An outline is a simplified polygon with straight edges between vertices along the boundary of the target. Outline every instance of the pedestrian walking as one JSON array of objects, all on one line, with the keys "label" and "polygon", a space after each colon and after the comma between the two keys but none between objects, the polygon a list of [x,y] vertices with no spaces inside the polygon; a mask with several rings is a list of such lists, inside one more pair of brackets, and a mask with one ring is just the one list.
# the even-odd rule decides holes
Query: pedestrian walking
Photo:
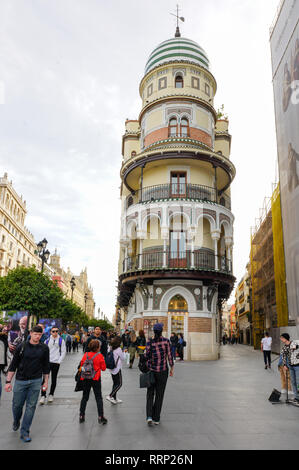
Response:
[{"label": "pedestrian walking", "polygon": [[[89,343],[89,351],[84,353],[83,357],[80,364],[81,368],[81,376],[80,380],[83,381],[83,394],[80,406],[80,413],[79,422],[82,423],[85,421],[85,412],[91,389],[92,388],[95,396],[98,414],[98,424],[106,424],[107,420],[104,416],[103,403],[101,387],[101,371],[106,371],[106,365],[104,357],[100,352],[101,344],[98,339],[92,339]],[[92,365],[91,378],[84,378],[84,367],[87,371],[86,361],[92,361]]]},{"label": "pedestrian walking", "polygon": [[146,341],[145,334],[143,330],[141,330],[139,331],[139,335],[137,338],[136,343],[137,353],[139,357],[144,354],[146,346]]},{"label": "pedestrian walking", "polygon": [[125,358],[125,355],[121,348],[121,337],[114,337],[111,341],[110,350],[112,350],[115,364],[115,368],[110,371],[112,378],[113,382],[113,386],[110,395],[106,396],[107,400],[114,404],[122,403],[122,400],[117,398],[117,394],[122,386],[122,364]]},{"label": "pedestrian walking", "polygon": [[129,335],[128,347],[128,351],[130,355],[130,363],[129,368],[132,369],[135,358],[137,348],[136,346],[137,338],[135,332],[136,331],[131,331]]},{"label": "pedestrian walking", "polygon": [[67,332],[65,341],[66,345],[66,351],[67,353],[71,353],[72,347],[72,336],[68,333]]},{"label": "pedestrian walking", "polygon": [[6,382],[5,391],[10,393],[12,390],[11,382],[16,372],[16,377],[13,392],[13,430],[16,431],[19,429],[24,406],[26,406],[22,422],[20,434],[21,439],[25,442],[31,442],[30,430],[42,384],[45,392],[48,387],[48,380],[50,369],[49,354],[49,350],[48,346],[40,342],[43,332],[41,326],[37,326],[32,329],[30,340],[24,342],[16,348],[11,364],[9,365]]},{"label": "pedestrian walking", "polygon": [[180,361],[184,361],[184,348],[186,345],[186,343],[184,339],[183,333],[180,333],[179,336],[177,348],[178,348],[178,352],[180,359]]},{"label": "pedestrian walking", "polygon": [[0,331],[0,398],[1,400],[2,390],[2,374],[6,375],[5,374],[8,362],[8,334],[6,329],[1,324]]},{"label": "pedestrian walking", "polygon": [[[290,373],[285,370],[283,364],[283,354],[281,353],[279,358],[278,365],[278,371],[280,372],[281,384],[281,393],[283,394],[288,392],[289,395],[293,395]],[[289,362],[287,357],[286,362],[288,368],[289,370]]]},{"label": "pedestrian walking", "polygon": [[[51,332],[50,338],[45,341],[45,344],[48,346],[50,354],[50,364],[51,384],[50,391],[48,399],[48,403],[53,403],[55,390],[57,383],[57,378],[60,366],[64,359],[66,354],[66,347],[65,342],[61,336],[59,335],[59,331],[57,327],[52,327]],[[47,397],[46,391],[42,390],[41,392],[40,405],[44,405]]]},{"label": "pedestrian walking", "polygon": [[177,333],[172,333],[170,339],[171,351],[174,362],[176,361],[177,350],[178,346],[178,342],[179,340],[177,335],[175,334]]},{"label": "pedestrian walking", "polygon": [[129,346],[129,335],[130,333],[128,329],[126,329],[124,333],[121,338],[122,338],[122,346],[123,350],[127,350]]},{"label": "pedestrian walking", "polygon": [[79,352],[79,342],[78,337],[75,333],[73,336],[72,334],[72,345],[73,353],[78,352]]},{"label": "pedestrian walking", "polygon": [[287,333],[283,333],[280,338],[281,341],[284,345],[282,349],[282,356],[283,364],[285,372],[290,372],[291,382],[294,395],[293,403],[299,406],[299,394],[298,390],[299,384],[299,346],[298,342],[290,339],[290,335]]},{"label": "pedestrian walking", "polygon": [[167,384],[169,368],[168,370],[168,363],[170,367],[170,376],[173,376],[174,364],[171,352],[169,339],[162,336],[163,328],[163,324],[158,323],[153,326],[154,338],[147,342],[145,354],[146,363],[148,368],[153,373],[154,383],[147,390],[146,414],[147,418],[147,422],[150,427],[153,423],[157,426],[160,422],[160,418],[166,385]]},{"label": "pedestrian walking", "polygon": [[271,369],[271,355],[272,343],[272,339],[270,336],[268,332],[265,332],[264,338],[261,341],[261,351],[263,352],[264,358],[265,368],[267,371],[267,368]]}]

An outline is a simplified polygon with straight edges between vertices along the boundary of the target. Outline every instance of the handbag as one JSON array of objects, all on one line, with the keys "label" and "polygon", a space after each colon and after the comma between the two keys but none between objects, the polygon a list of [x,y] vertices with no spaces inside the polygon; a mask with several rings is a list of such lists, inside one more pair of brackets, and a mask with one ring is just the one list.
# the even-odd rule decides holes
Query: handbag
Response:
[{"label": "handbag", "polygon": [[82,381],[80,380],[81,376],[81,368],[80,363],[77,372],[75,376],[76,385],[74,391],[76,392],[83,391],[83,379]]},{"label": "handbag", "polygon": [[148,388],[155,384],[155,377],[153,372],[151,371],[147,371],[149,372],[143,373],[140,376],[140,388]]}]

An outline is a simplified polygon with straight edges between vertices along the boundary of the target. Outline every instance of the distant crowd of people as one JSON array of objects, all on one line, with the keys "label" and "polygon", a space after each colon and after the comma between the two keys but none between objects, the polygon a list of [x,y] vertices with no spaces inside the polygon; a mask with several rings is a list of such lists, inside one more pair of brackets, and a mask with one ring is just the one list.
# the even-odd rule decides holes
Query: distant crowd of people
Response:
[{"label": "distant crowd of people", "polygon": [[144,331],[140,330],[137,336],[134,330],[127,330],[120,336],[116,331],[108,332],[102,331],[100,327],[95,327],[92,332],[78,331],[72,334],[67,331],[60,332],[57,326],[52,326],[49,337],[45,335],[43,325],[39,324],[33,327],[28,336],[24,335],[21,342],[14,348],[11,361],[9,358],[9,348],[8,333],[4,325],[0,325],[0,400],[2,392],[2,375],[5,375],[5,389],[7,393],[13,392],[12,408],[13,414],[13,430],[17,431],[20,427],[20,437],[23,442],[31,442],[30,430],[38,401],[40,405],[50,404],[54,403],[54,396],[57,385],[59,369],[67,354],[79,352],[79,346],[82,347],[83,356],[78,364],[76,391],[82,391],[79,413],[79,423],[83,423],[85,419],[85,412],[92,388],[96,400],[98,415],[98,422],[103,425],[107,423],[107,419],[104,415],[104,410],[101,385],[101,373],[107,369],[111,373],[112,385],[110,394],[105,399],[114,405],[122,404],[122,400],[117,395],[123,384],[122,375],[122,369],[124,362],[133,369],[134,359],[139,359],[138,367],[143,373],[151,375],[151,382],[147,389],[146,414],[146,422],[150,426],[159,424],[165,389],[169,375],[173,375],[175,360],[184,361],[184,350],[186,343],[182,334],[172,334],[170,340],[162,336],[163,324],[158,323],[153,326],[153,333],[151,338],[147,341]]}]

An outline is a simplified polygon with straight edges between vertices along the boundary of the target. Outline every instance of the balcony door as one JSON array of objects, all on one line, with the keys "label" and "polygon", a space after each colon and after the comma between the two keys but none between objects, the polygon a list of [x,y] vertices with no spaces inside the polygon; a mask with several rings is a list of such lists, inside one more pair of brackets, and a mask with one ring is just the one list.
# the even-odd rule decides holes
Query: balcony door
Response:
[{"label": "balcony door", "polygon": [[171,197],[182,198],[186,197],[186,172],[172,172],[171,175]]},{"label": "balcony door", "polygon": [[187,267],[187,261],[186,238],[186,231],[170,231],[170,246],[169,263],[171,268],[182,268]]}]

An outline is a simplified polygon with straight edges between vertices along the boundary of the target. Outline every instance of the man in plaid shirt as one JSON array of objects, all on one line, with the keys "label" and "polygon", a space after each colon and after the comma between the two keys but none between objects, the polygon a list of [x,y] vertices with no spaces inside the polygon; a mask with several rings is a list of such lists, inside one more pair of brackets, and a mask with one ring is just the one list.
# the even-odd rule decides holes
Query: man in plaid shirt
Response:
[{"label": "man in plaid shirt", "polygon": [[174,361],[171,352],[170,341],[166,338],[162,337],[163,325],[164,324],[158,323],[154,325],[154,338],[147,343],[145,353],[145,358],[147,362],[147,366],[154,376],[155,383],[147,389],[147,403],[146,408],[147,418],[147,422],[150,426],[153,424],[158,425],[160,421],[160,417],[163,400],[168,377],[168,362],[170,366],[170,376],[173,376]]}]

